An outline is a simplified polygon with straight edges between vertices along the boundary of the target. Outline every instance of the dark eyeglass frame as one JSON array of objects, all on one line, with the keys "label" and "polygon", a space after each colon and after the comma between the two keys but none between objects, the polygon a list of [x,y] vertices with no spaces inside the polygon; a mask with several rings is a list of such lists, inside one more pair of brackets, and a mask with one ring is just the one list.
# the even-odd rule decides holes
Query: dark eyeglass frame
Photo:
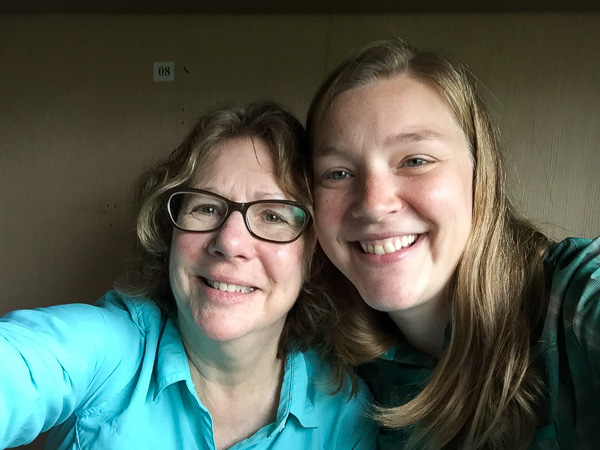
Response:
[{"label": "dark eyeglass frame", "polygon": [[[312,216],[308,208],[304,205],[298,202],[285,200],[267,199],[241,203],[232,201],[222,196],[207,190],[192,188],[172,188],[166,192],[166,197],[165,206],[169,217],[174,227],[185,232],[196,233],[207,233],[215,231],[222,227],[232,213],[237,211],[241,213],[246,227],[249,233],[255,238],[263,241],[281,244],[285,244],[293,242],[300,238],[312,222]],[[268,239],[260,236],[253,232],[251,228],[246,214],[248,209],[254,205],[263,203],[272,204],[280,204],[293,206],[302,210],[306,216],[305,222],[294,239],[282,241]],[[175,195],[180,194],[187,194],[185,193],[195,194],[195,193],[207,195],[221,200],[225,204],[227,209],[220,223],[212,229],[206,230],[191,230],[183,228],[177,224],[176,217],[173,216],[174,213],[171,201]]]}]

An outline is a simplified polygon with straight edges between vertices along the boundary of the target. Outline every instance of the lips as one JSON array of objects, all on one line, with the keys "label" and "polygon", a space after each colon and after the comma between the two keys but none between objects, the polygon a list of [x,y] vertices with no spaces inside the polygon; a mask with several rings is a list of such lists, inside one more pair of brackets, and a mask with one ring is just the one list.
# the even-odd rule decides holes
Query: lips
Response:
[{"label": "lips", "polygon": [[240,293],[245,294],[253,292],[257,288],[249,286],[245,286],[231,283],[221,282],[221,281],[204,278],[202,278],[205,284],[210,287],[224,292],[235,293]]},{"label": "lips", "polygon": [[380,240],[358,241],[363,251],[364,252],[369,254],[382,255],[396,252],[402,249],[412,246],[418,239],[420,235],[418,234],[412,234],[408,235],[398,236]]}]

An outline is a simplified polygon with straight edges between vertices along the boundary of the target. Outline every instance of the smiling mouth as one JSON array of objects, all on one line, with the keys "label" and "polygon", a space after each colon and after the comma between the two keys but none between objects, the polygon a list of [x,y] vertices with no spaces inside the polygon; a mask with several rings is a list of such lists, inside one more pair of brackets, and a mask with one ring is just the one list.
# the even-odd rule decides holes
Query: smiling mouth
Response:
[{"label": "smiling mouth", "polygon": [[363,252],[369,254],[381,255],[385,254],[394,253],[404,248],[407,248],[413,245],[418,239],[420,235],[418,234],[411,234],[382,240],[372,241],[358,241],[359,244]]},{"label": "smiling mouth", "polygon": [[252,292],[257,288],[251,287],[238,285],[230,283],[226,283],[208,279],[201,277],[204,283],[211,288],[219,290],[224,292],[235,293],[242,293],[244,294]]}]

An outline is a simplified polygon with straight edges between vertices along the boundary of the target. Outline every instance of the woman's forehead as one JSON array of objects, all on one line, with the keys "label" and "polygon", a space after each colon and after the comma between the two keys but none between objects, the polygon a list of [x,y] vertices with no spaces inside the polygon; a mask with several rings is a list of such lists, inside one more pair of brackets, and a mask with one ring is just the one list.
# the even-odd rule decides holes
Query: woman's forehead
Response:
[{"label": "woman's forehead", "polygon": [[459,132],[464,134],[446,100],[427,84],[411,77],[399,76],[381,80],[377,83],[361,86],[343,93],[336,97],[315,129],[313,141],[315,156],[324,152],[337,152],[339,146],[344,146],[344,140],[350,140],[354,146],[359,140],[367,144],[374,139],[378,145],[391,141],[421,140],[434,138],[446,134]]}]

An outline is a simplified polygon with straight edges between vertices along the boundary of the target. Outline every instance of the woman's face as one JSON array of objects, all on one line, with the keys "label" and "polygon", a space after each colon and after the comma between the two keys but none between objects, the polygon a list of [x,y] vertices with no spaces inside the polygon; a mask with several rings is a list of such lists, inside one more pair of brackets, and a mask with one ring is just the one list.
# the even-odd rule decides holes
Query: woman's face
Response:
[{"label": "woman's face", "polygon": [[[303,281],[302,262],[304,243],[303,237],[289,244],[280,244],[258,240],[249,234],[240,212],[233,212],[219,230],[206,233],[191,233],[174,229],[170,256],[170,279],[182,328],[195,326],[202,335],[216,341],[230,341],[250,335],[259,335],[278,340],[288,312],[295,302]],[[250,138],[240,138],[227,141],[216,148],[207,162],[201,166],[189,186],[210,191],[237,202],[246,202],[265,199],[287,199],[273,175],[271,158],[265,145],[260,139],[254,139],[254,147]]]},{"label": "woman's face", "polygon": [[319,241],[326,254],[356,287],[363,298],[374,309],[389,312],[401,312],[432,301],[442,304],[445,289],[464,250],[471,228],[473,166],[467,140],[444,101],[431,89],[421,82],[406,76],[397,76],[348,91],[338,96],[319,124],[314,138],[315,204],[316,229]]}]

